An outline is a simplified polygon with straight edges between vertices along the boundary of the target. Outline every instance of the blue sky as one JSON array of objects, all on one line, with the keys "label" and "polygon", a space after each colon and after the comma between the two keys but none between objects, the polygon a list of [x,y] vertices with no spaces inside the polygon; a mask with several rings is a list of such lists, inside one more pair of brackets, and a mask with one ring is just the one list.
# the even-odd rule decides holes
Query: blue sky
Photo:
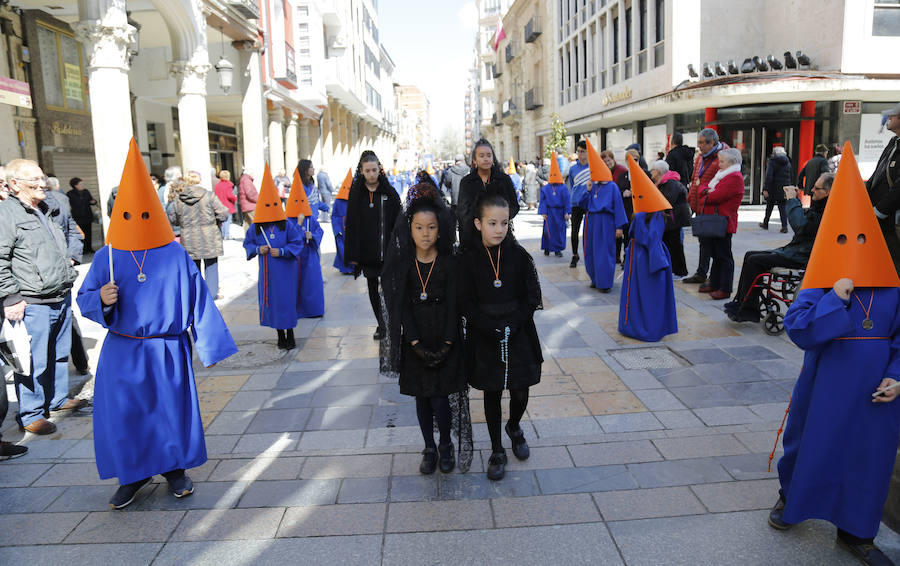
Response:
[{"label": "blue sky", "polygon": [[431,105],[432,137],[439,138],[443,130],[450,125],[462,131],[464,117],[464,96],[468,76],[467,70],[471,66],[477,20],[474,2],[461,0],[428,0],[417,2],[405,0],[378,0],[380,39],[396,65],[395,82],[417,85],[426,95]]}]

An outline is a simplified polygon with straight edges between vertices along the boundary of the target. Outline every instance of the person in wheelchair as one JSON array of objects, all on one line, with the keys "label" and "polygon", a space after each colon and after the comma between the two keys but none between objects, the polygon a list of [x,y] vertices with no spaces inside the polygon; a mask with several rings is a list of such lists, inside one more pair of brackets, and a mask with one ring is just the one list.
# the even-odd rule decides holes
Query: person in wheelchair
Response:
[{"label": "person in wheelchair", "polygon": [[761,289],[753,284],[761,273],[765,273],[776,267],[803,269],[808,261],[834,178],[835,173],[823,173],[816,181],[812,191],[810,208],[803,209],[797,195],[797,187],[793,186],[784,187],[788,220],[794,232],[792,240],[785,246],[772,250],[750,251],[745,254],[735,300],[725,304],[724,309],[729,319],[738,322],[760,322],[759,302]]}]

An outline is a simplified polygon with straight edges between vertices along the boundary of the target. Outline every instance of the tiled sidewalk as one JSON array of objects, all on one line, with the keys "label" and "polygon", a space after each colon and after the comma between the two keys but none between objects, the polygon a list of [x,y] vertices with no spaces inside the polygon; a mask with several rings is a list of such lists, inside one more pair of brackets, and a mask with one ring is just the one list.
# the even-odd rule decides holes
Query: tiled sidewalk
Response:
[{"label": "tiled sidewalk", "polygon": [[[239,242],[228,242],[221,270],[226,301],[220,306],[242,352],[210,370],[198,369],[198,384],[210,461],[189,473],[197,485],[193,497],[174,500],[158,477],[128,510],[112,513],[106,504],[116,482],[99,480],[94,464],[89,412],[58,419],[59,432],[47,439],[27,435],[28,456],[0,464],[0,564],[62,560],[85,564],[245,564],[272,563],[405,564],[515,561],[520,564],[575,563],[622,564],[852,564],[850,557],[834,546],[832,526],[812,520],[784,534],[765,525],[766,512],[777,496],[777,475],[765,469],[803,354],[783,337],[767,337],[759,326],[728,323],[717,304],[688,286],[676,284],[680,332],[658,344],[644,344],[617,335],[618,289],[606,296],[588,288],[583,269],[570,270],[566,258],[545,257],[537,250],[538,218],[524,212],[516,232],[534,255],[542,280],[546,308],[536,318],[546,357],[541,384],[533,388],[524,427],[533,451],[528,462],[511,457],[506,479],[490,483],[483,474],[489,447],[479,392],[471,391],[476,453],[469,473],[419,475],[421,440],[412,399],[399,394],[396,383],[377,374],[377,349],[364,282],[335,274],[325,255],[327,316],[298,325],[298,350],[286,356],[274,348],[274,333],[257,325],[255,263],[241,260]],[[784,243],[746,221],[736,243],[735,255]],[[900,558],[900,537],[883,526],[879,542],[895,560]],[[90,343],[103,337],[102,330],[87,321],[81,325]],[[687,236],[688,265],[696,263],[696,244]],[[22,438],[8,419],[3,438]]]}]

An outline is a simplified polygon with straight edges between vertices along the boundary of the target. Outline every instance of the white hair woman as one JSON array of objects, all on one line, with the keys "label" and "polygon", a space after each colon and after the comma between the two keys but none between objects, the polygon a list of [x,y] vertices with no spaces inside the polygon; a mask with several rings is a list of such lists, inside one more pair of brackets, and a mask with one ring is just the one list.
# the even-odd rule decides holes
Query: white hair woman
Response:
[{"label": "white hair woman", "polygon": [[668,249],[670,254],[674,279],[678,280],[688,275],[682,240],[682,228],[690,224],[691,211],[687,203],[687,190],[680,180],[680,174],[675,171],[671,171],[667,162],[663,160],[658,160],[650,163],[650,176],[661,192],[673,207],[671,215],[667,215],[662,240]]}]

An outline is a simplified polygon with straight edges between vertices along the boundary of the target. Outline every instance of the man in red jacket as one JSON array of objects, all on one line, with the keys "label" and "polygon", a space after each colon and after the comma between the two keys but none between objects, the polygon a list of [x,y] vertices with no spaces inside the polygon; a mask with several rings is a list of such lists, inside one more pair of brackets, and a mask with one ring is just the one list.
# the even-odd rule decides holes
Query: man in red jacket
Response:
[{"label": "man in red jacket", "polygon": [[[697,140],[698,154],[695,159],[691,181],[689,185],[688,202],[693,212],[699,215],[702,204],[700,197],[700,190],[702,186],[708,185],[719,170],[718,158],[718,152],[729,147],[725,142],[720,142],[717,132],[710,128],[705,128],[699,132]],[[693,276],[682,279],[682,283],[691,283],[706,284],[711,256],[710,248],[711,244],[707,238],[699,238],[700,254],[698,268]]]}]

